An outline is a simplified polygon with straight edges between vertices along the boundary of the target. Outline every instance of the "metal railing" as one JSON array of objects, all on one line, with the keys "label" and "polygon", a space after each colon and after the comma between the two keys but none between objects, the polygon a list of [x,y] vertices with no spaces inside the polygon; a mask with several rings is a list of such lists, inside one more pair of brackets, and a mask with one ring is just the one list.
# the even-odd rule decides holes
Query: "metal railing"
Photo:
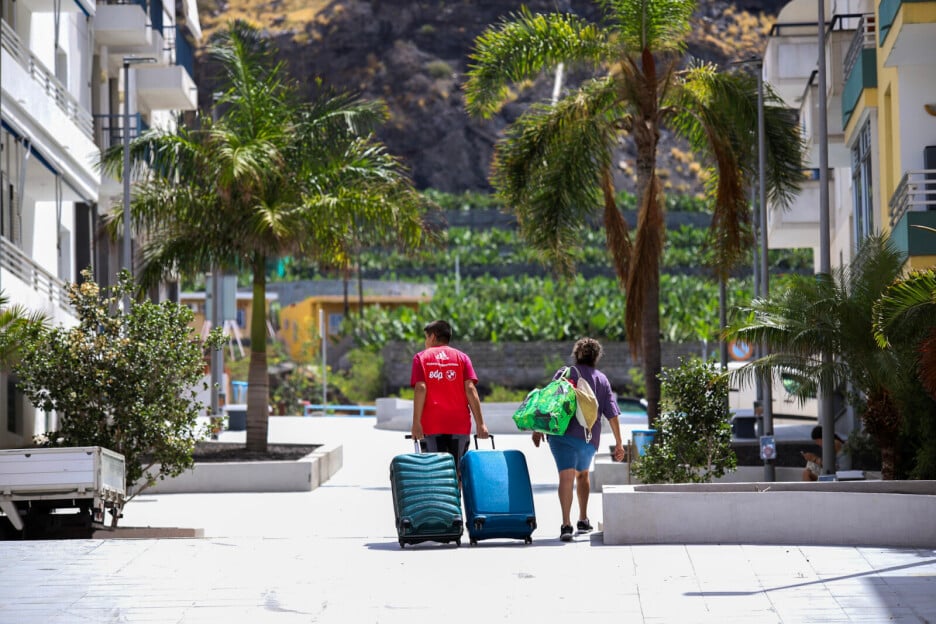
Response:
[{"label": "metal railing", "polygon": [[29,74],[36,83],[54,100],[57,105],[78,127],[89,139],[93,139],[93,122],[91,114],[71,95],[54,74],[47,69],[35,55],[24,46],[15,31],[4,21],[0,20],[0,44]]},{"label": "metal railing", "polygon": [[890,226],[893,228],[908,211],[917,211],[936,210],[936,169],[928,169],[924,170],[912,170],[905,172],[889,203]]},{"label": "metal railing", "polygon": [[866,14],[860,20],[856,32],[850,44],[844,60],[844,75],[847,77],[855,66],[862,50],[875,48],[875,38],[876,26],[874,14]]},{"label": "metal railing", "polygon": [[37,292],[46,297],[57,306],[70,314],[75,314],[69,300],[66,283],[53,275],[37,264],[21,250],[5,238],[0,237],[0,267],[7,270],[23,282],[27,284]]},{"label": "metal railing", "polygon": [[[115,145],[121,145],[124,137],[124,114],[97,114],[93,116],[94,122],[94,137],[96,145],[103,151]],[[131,140],[137,138],[145,127],[140,113],[133,113],[130,117],[129,137]]]}]

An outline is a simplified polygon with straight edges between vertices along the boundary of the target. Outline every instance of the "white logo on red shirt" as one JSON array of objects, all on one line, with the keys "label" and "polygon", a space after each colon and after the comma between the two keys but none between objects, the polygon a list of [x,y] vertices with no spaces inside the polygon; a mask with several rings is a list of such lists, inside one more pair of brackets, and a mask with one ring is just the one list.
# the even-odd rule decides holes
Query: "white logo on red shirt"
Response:
[{"label": "white logo on red shirt", "polygon": [[456,371],[451,369],[450,369],[445,372],[446,378],[449,382],[455,380],[456,376]]}]

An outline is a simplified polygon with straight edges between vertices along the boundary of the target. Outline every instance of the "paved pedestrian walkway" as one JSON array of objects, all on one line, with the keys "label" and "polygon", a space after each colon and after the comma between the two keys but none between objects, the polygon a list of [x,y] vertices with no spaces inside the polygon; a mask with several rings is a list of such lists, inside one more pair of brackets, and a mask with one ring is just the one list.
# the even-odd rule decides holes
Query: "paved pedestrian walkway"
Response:
[{"label": "paved pedestrian walkway", "polygon": [[[376,430],[374,418],[316,418],[275,419],[271,441],[341,443],[345,464],[332,480],[310,493],[142,495],[128,505],[123,522],[125,526],[173,526],[205,529],[203,539],[84,540],[0,543],[0,624],[133,623],[275,623],[572,622],[717,623],[884,622],[936,622],[936,551],[877,548],[734,545],[603,546],[600,531],[565,544],[558,540],[560,517],[555,490],[557,479],[549,451],[534,448],[526,435],[498,435],[497,448],[521,448],[530,462],[539,525],[532,545],[493,539],[475,547],[422,544],[400,549],[395,534],[387,468],[393,455],[411,448],[400,432]],[[601,521],[600,493],[592,493],[589,510],[593,522]],[[813,510],[803,509],[803,522],[823,521]],[[226,439],[243,438],[243,433],[225,432]]]}]

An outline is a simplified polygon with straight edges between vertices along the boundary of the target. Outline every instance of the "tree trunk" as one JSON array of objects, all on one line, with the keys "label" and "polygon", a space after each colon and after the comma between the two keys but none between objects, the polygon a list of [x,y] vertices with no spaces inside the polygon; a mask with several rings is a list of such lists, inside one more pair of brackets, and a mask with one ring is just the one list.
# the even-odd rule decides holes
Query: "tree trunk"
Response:
[{"label": "tree trunk", "polygon": [[[637,193],[639,209],[627,287],[627,298],[628,314],[639,314],[639,332],[646,391],[648,424],[652,429],[659,414],[661,357],[659,302],[660,271],[659,267],[666,227],[660,186],[655,172],[659,131],[655,124],[649,119],[635,125],[633,134],[636,148]],[[628,322],[628,331],[634,326]],[[632,302],[637,308],[631,308]]]},{"label": "tree trunk", "polygon": [[250,359],[248,377],[246,448],[251,451],[263,452],[267,451],[269,419],[269,379],[266,348],[265,269],[265,257],[259,254],[254,259],[253,276],[252,311],[250,331]]},{"label": "tree trunk", "polygon": [[897,446],[901,419],[899,411],[887,393],[868,397],[866,410],[863,417],[866,430],[875,440],[881,452],[882,470],[882,479],[887,480],[892,480],[896,478],[896,468],[898,460]]},{"label": "tree trunk", "polygon": [[648,423],[648,428],[655,428],[655,422],[659,414],[659,404],[661,396],[661,385],[658,377],[661,371],[660,315],[659,306],[659,269],[657,265],[655,274],[651,279],[645,294],[643,316],[643,343],[642,347],[646,392]]}]

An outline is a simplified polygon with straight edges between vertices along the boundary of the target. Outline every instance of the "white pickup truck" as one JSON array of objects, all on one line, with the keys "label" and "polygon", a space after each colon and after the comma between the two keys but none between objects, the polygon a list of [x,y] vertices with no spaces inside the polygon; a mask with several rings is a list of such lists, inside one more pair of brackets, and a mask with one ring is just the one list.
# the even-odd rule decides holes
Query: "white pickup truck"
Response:
[{"label": "white pickup truck", "polygon": [[[12,527],[25,536],[42,535],[62,529],[84,530],[103,527],[106,508],[119,515],[126,500],[125,481],[125,461],[122,455],[100,446],[84,447],[34,448],[0,450],[0,511],[7,516]],[[58,511],[69,508],[77,509],[77,513],[67,514]]]}]

